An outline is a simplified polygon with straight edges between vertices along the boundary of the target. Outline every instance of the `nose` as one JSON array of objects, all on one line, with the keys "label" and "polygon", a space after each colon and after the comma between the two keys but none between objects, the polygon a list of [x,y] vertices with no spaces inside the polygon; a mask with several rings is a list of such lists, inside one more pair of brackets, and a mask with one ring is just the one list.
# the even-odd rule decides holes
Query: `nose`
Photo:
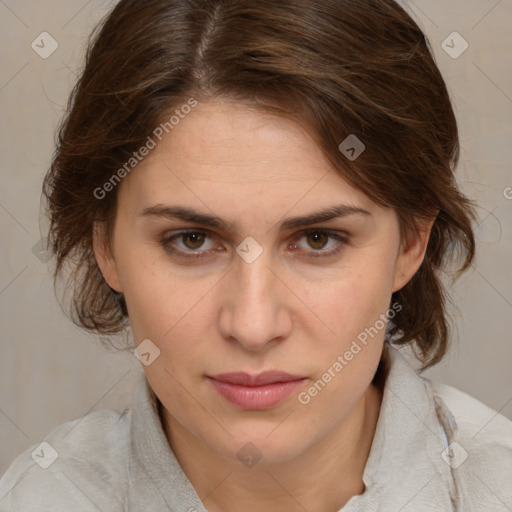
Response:
[{"label": "nose", "polygon": [[289,304],[292,299],[291,293],[283,281],[284,276],[280,276],[278,271],[273,270],[270,251],[265,251],[253,262],[249,263],[239,256],[234,263],[234,267],[222,284],[220,301],[221,309],[219,317],[220,329],[224,339],[237,342],[247,350],[257,351],[288,337],[292,326]]}]

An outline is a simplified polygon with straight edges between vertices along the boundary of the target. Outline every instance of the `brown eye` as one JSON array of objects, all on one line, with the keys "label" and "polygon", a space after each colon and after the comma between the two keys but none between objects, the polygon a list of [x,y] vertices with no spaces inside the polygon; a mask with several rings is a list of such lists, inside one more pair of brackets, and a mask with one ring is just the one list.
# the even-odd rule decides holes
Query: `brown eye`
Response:
[{"label": "brown eye", "polygon": [[[208,254],[216,251],[208,233],[206,232],[194,230],[190,230],[166,235],[160,240],[161,245],[167,252],[183,259],[189,258],[201,258],[207,256]],[[204,250],[202,249],[208,240],[210,240],[210,248],[206,247]]]},{"label": "brown eye", "polygon": [[[203,245],[206,238],[202,233],[195,232],[189,233],[181,234],[182,239],[186,247],[193,250],[199,249]],[[190,241],[190,244],[185,241]]]},{"label": "brown eye", "polygon": [[329,240],[329,236],[322,232],[312,232],[314,233],[309,233],[307,234],[308,242],[311,247],[315,249],[322,249],[325,247]]},{"label": "brown eye", "polygon": [[[302,249],[298,243],[302,238],[306,239],[308,247],[301,251],[306,258],[314,258],[334,256],[340,252],[344,245],[348,244],[348,237],[336,232],[320,229],[312,229],[304,232],[296,239],[296,243],[293,244],[294,248]],[[328,244],[330,239],[334,241],[333,247],[329,250],[323,250]]]}]

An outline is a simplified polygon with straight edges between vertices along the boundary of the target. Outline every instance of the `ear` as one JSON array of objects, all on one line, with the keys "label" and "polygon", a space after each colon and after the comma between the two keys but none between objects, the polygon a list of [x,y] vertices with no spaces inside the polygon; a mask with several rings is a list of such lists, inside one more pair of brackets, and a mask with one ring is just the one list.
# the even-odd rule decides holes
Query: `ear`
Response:
[{"label": "ear", "polygon": [[93,226],[93,251],[100,270],[108,285],[115,291],[121,293],[122,290],[119,279],[116,262],[108,246],[106,236],[105,223],[96,221]]},{"label": "ear", "polygon": [[421,265],[424,259],[432,228],[437,216],[431,220],[424,220],[418,221],[418,226],[417,230],[414,234],[410,234],[406,240],[402,242],[400,252],[397,259],[393,292],[398,291],[406,285],[414,275]]}]

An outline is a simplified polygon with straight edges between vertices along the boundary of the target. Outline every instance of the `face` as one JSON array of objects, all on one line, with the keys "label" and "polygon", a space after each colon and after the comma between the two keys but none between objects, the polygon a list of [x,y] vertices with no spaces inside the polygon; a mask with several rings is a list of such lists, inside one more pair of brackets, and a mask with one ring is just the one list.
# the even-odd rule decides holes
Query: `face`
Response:
[{"label": "face", "polygon": [[[267,463],[292,459],[339,428],[368,390],[381,355],[385,331],[383,323],[393,292],[404,286],[421,264],[429,232],[401,246],[396,211],[378,206],[363,193],[351,186],[332,168],[305,129],[293,121],[263,113],[229,101],[199,103],[120,184],[112,254],[105,251],[100,235],[95,237],[95,255],[108,284],[125,295],[132,332],[137,345],[146,340],[147,364],[143,366],[148,381],[165,408],[165,418],[221,456],[236,460],[239,449],[249,442],[257,446]],[[269,379],[275,383],[251,389],[211,377],[238,371],[254,376],[268,371],[285,372],[295,377],[292,382],[275,384],[283,375]],[[338,217],[313,221],[290,220],[339,207]],[[201,219],[176,215],[178,208],[206,216]]]}]

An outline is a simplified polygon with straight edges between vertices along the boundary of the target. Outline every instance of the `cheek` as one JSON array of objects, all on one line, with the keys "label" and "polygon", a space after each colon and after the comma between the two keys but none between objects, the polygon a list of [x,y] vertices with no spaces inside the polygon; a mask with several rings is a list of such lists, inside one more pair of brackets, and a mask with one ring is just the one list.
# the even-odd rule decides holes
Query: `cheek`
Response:
[{"label": "cheek", "polygon": [[346,341],[356,336],[364,329],[374,324],[381,314],[388,310],[391,297],[393,280],[392,275],[392,265],[383,258],[377,264],[374,259],[367,263],[363,258],[355,269],[353,268],[339,279],[332,281],[328,288],[324,288],[321,298],[321,302],[318,306],[327,322],[337,334],[339,338]]},{"label": "cheek", "polygon": [[[211,308],[220,301],[215,301],[214,289],[218,276],[188,278],[175,269],[163,266],[161,262],[152,265],[134,260],[125,268],[132,269],[127,273],[125,281],[125,295],[130,318],[130,326],[136,343],[148,338],[160,348],[162,361],[169,370],[190,364],[194,366],[200,358],[195,353],[202,345],[205,324],[210,324],[215,315]],[[180,364],[176,365],[177,360]]]},{"label": "cheek", "polygon": [[[329,411],[335,401],[340,407],[339,413],[340,417],[355,404],[356,397],[361,395],[370,383],[380,360],[387,323],[385,316],[390,307],[391,291],[391,278],[385,273],[390,271],[381,264],[368,271],[359,270],[337,284],[333,284],[323,296],[319,317],[325,318],[325,322],[335,334],[325,339],[320,354],[318,342],[315,347],[316,375],[318,386],[323,389],[314,402],[319,409]],[[312,388],[312,394],[318,393]]]},{"label": "cheek", "polygon": [[154,337],[160,337],[172,327],[174,318],[180,313],[180,305],[183,301],[178,301],[180,285],[177,276],[164,267],[161,262],[157,262],[147,252],[137,251],[132,247],[132,251],[126,252],[121,261],[121,280],[129,315],[130,322],[135,340]]}]

